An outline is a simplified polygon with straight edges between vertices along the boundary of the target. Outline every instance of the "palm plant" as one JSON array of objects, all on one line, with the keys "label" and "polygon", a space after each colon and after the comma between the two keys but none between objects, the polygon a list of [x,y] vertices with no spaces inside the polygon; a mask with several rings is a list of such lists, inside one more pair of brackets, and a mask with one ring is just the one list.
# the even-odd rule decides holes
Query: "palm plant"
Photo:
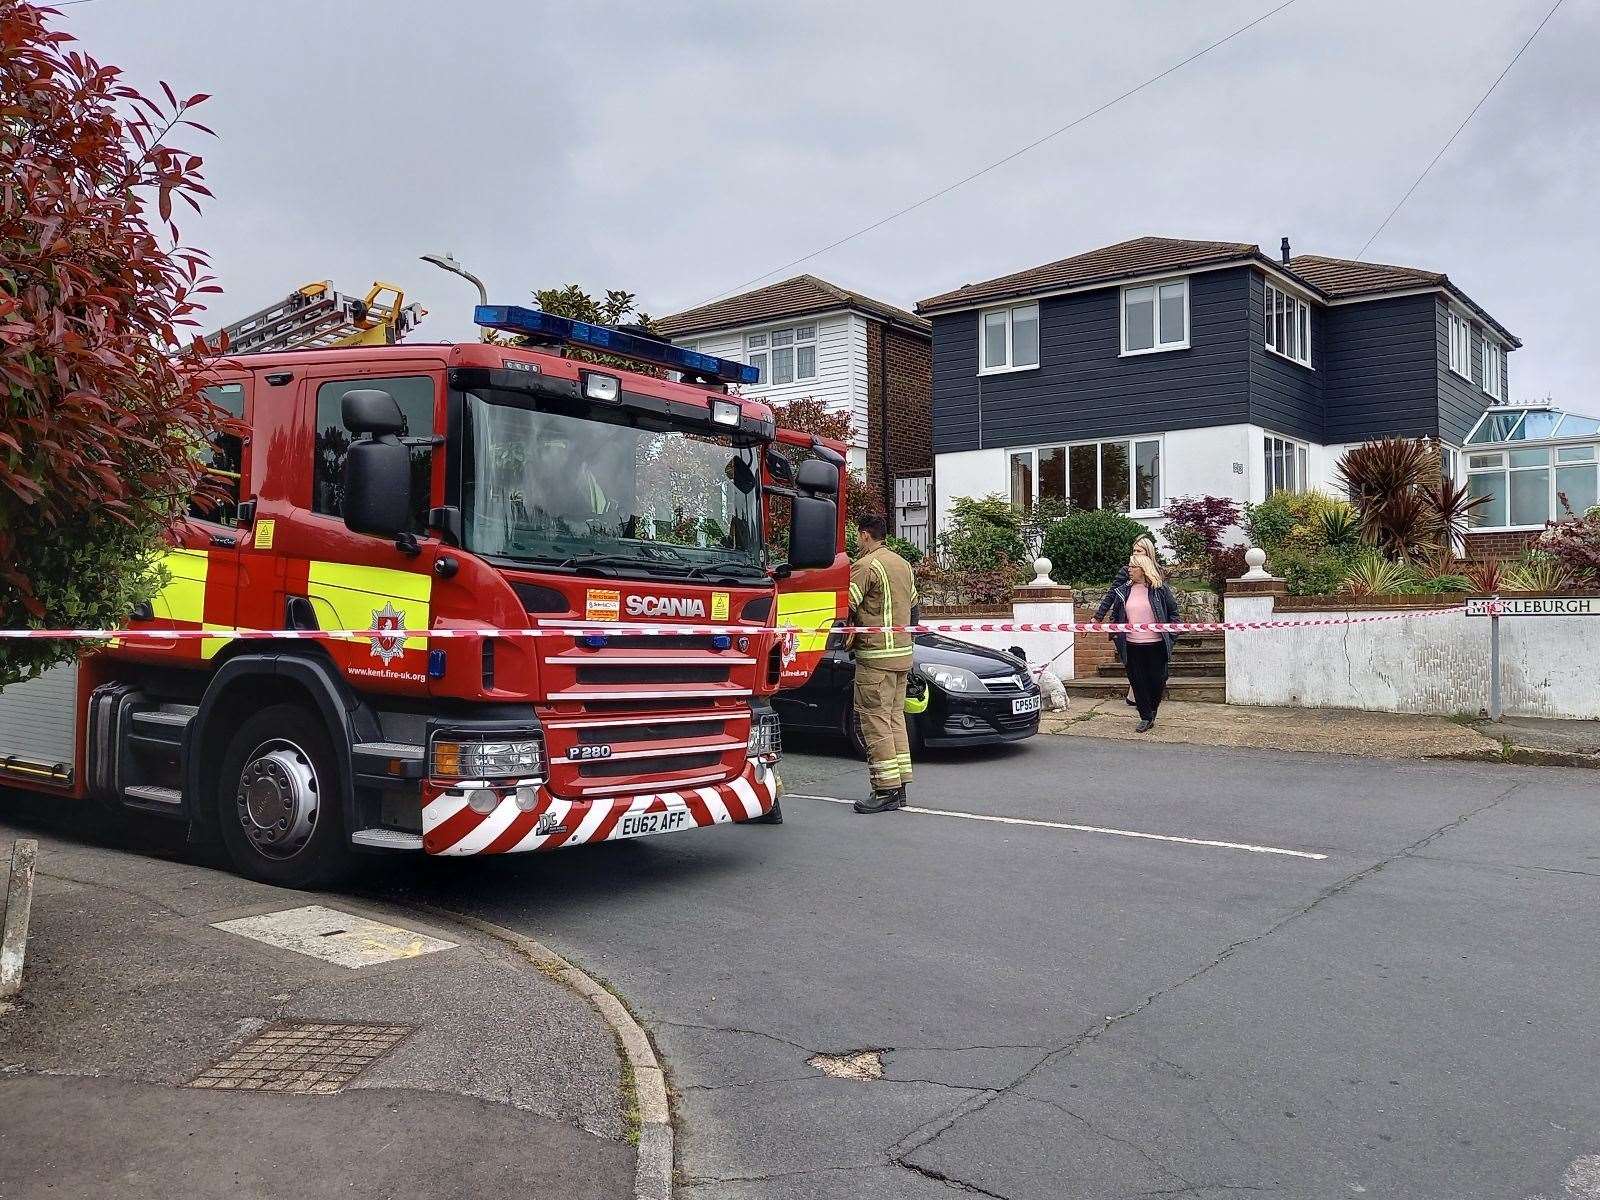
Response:
[{"label": "palm plant", "polygon": [[1323,543],[1331,547],[1350,546],[1361,538],[1361,523],[1356,510],[1348,503],[1336,501],[1318,515],[1318,523]]},{"label": "palm plant", "polygon": [[1470,512],[1492,500],[1490,495],[1472,496],[1467,484],[1456,485],[1453,481],[1440,477],[1436,483],[1424,485],[1422,489],[1437,516],[1442,543],[1451,548],[1461,545],[1470,527]]},{"label": "palm plant", "polygon": [[1470,496],[1467,488],[1439,477],[1439,445],[1427,439],[1387,438],[1351,449],[1337,466],[1337,478],[1348,489],[1358,513],[1362,540],[1396,561],[1412,562],[1437,550],[1451,551],[1468,529],[1470,512],[1491,498]]},{"label": "palm plant", "polygon": [[1397,594],[1411,590],[1412,580],[1410,571],[1402,564],[1391,560],[1378,553],[1369,552],[1358,558],[1353,564],[1343,583],[1343,590],[1350,594],[1361,596]]},{"label": "palm plant", "polygon": [[1502,582],[1505,590],[1521,592],[1559,592],[1571,586],[1572,580],[1566,566],[1553,556],[1535,551],[1530,553],[1504,573]]},{"label": "palm plant", "polygon": [[1497,593],[1505,586],[1504,579],[1505,572],[1501,560],[1496,559],[1473,560],[1465,565],[1463,572],[1475,591],[1486,593]]}]

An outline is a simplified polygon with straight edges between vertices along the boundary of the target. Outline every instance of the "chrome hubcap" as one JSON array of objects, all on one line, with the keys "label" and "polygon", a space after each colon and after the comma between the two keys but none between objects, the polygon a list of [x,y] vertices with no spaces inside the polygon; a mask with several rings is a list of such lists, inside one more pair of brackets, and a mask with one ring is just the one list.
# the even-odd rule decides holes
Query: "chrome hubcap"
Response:
[{"label": "chrome hubcap", "polygon": [[320,789],[316,772],[308,756],[296,744],[276,739],[258,746],[242,768],[236,799],[237,816],[247,836],[262,853],[274,858],[289,858],[302,849],[313,833],[319,809]]}]

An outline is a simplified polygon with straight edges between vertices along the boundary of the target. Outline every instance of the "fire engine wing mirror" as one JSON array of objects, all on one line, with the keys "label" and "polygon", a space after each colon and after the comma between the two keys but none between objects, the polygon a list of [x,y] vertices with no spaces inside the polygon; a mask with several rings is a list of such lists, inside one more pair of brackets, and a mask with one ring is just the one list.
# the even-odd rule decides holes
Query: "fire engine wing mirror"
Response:
[{"label": "fire engine wing mirror", "polygon": [[799,465],[797,476],[798,487],[805,492],[820,495],[836,496],[839,489],[839,469],[834,465],[821,459],[809,459]]},{"label": "fire engine wing mirror", "polygon": [[793,501],[788,564],[795,569],[811,569],[832,566],[836,553],[838,515],[835,500],[803,495],[797,495]]},{"label": "fire engine wing mirror", "polygon": [[347,450],[344,471],[343,515],[346,525],[354,531],[384,537],[396,537],[407,533],[411,517],[411,452],[395,436],[404,429],[404,416],[392,396],[383,390],[369,389],[347,392],[341,401],[343,423],[356,437]]}]

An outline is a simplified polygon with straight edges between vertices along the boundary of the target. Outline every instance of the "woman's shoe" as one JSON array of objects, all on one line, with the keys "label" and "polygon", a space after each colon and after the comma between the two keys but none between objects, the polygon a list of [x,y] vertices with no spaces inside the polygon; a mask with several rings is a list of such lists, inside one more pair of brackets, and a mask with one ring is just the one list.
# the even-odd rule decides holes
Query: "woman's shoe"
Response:
[{"label": "woman's shoe", "polygon": [[1153,727],[1154,721],[1150,719],[1145,719],[1140,721],[1136,727],[1136,732],[1143,733],[1148,731]]},{"label": "woman's shoe", "polygon": [[1137,707],[1137,700],[1129,698],[1125,696],[1124,698],[1125,704],[1131,707]]}]

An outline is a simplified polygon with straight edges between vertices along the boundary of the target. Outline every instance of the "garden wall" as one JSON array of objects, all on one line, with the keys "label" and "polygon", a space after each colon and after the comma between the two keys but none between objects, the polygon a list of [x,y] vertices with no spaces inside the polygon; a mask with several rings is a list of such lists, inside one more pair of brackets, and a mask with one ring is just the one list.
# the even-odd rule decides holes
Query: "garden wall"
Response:
[{"label": "garden wall", "polygon": [[[1304,629],[1244,630],[1227,632],[1226,698],[1230,704],[1346,708],[1441,715],[1486,713],[1489,699],[1490,619],[1465,615],[1457,598],[1397,597],[1360,602],[1350,598],[1290,598],[1277,585],[1255,593],[1229,593],[1224,604],[1226,621],[1306,620],[1410,611],[1416,614],[1406,619],[1351,625],[1309,626]],[[1545,617],[1501,618],[1502,703],[1505,714],[1576,719],[1600,719],[1600,616]],[[1456,606],[1441,612],[1441,602]]]},{"label": "garden wall", "polygon": [[[1022,587],[1017,589],[1010,610],[925,607],[921,618],[927,623],[964,622],[1072,623],[1075,619],[1072,589],[1053,587]],[[1013,648],[1022,649],[1030,667],[1036,672],[1047,664],[1051,673],[1064,681],[1074,677],[1073,633],[1032,633],[997,631],[962,631],[949,634],[953,638],[1009,652]]]}]

